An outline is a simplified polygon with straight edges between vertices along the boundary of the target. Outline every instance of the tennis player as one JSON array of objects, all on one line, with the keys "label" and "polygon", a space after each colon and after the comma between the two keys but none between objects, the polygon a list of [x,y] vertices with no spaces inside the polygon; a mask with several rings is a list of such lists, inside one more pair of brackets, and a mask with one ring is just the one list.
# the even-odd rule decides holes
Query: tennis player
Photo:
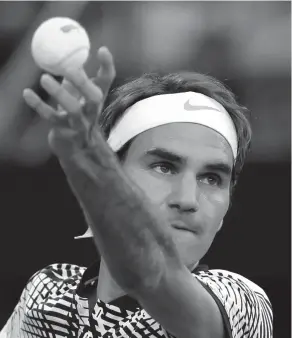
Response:
[{"label": "tennis player", "polygon": [[47,73],[41,77],[41,85],[59,105],[59,110],[44,103],[31,89],[24,90],[24,97],[28,105],[37,111],[42,118],[51,121],[53,126],[49,136],[49,142],[86,217],[89,228],[84,237],[92,237],[101,256],[88,268],[67,264],[52,264],[35,273],[29,280],[14,311],[1,332],[0,337],[132,337],[221,338],[225,337],[272,338],[272,310],[270,302],[263,289],[239,274],[222,270],[209,270],[207,266],[200,265],[201,258],[205,255],[222,225],[230,204],[232,193],[245,159],[251,136],[250,126],[244,114],[245,109],[237,103],[232,93],[215,79],[198,73],[180,73],[164,75],[149,74],[127,83],[111,93],[107,106],[103,107],[115,74],[113,58],[108,49],[102,46],[97,55],[101,66],[94,81],[90,80],[82,69],[68,69],[65,75],[66,82],[62,85]]}]

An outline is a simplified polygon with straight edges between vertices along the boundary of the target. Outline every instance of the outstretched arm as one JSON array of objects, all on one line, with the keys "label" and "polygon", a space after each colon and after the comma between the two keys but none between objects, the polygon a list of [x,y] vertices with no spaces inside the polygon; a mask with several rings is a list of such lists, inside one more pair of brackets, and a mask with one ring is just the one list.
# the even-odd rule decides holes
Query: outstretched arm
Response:
[{"label": "outstretched arm", "polygon": [[55,126],[50,133],[50,144],[60,161],[73,192],[90,218],[95,242],[113,277],[122,288],[139,301],[146,311],[150,313],[167,331],[177,337],[223,337],[223,323],[220,312],[214,300],[183,264],[180,259],[171,235],[168,231],[164,220],[149,202],[140,189],[131,182],[122,169],[115,155],[108,146],[100,130],[96,125],[93,129],[90,121],[86,118],[88,110],[93,108],[100,112],[108,87],[114,77],[114,69],[111,54],[105,49],[100,49],[99,54],[101,68],[97,78],[98,87],[89,80],[83,70],[71,70],[66,73],[66,78],[81,92],[88,102],[88,106],[84,107],[49,75],[42,76],[41,83],[44,89],[59,102],[69,114],[59,118],[56,112],[49,106],[44,103],[30,90],[26,90],[24,95],[28,104],[39,112],[42,117],[50,120]]}]

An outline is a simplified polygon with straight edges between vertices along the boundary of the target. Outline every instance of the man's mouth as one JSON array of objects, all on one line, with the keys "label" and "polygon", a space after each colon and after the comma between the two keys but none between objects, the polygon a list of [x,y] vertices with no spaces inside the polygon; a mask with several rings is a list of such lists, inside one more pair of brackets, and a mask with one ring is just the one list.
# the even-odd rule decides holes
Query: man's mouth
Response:
[{"label": "man's mouth", "polygon": [[174,228],[180,230],[182,230],[190,232],[196,234],[196,232],[183,222],[181,221],[174,221],[176,222],[172,222],[171,225]]}]

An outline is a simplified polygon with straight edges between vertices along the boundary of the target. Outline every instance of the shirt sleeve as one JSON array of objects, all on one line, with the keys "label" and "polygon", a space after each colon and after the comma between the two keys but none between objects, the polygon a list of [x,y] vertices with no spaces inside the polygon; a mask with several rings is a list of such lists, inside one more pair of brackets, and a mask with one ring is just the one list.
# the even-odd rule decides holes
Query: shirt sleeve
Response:
[{"label": "shirt sleeve", "polygon": [[225,326],[226,333],[226,337],[233,338],[273,338],[273,329],[272,325],[273,319],[272,306],[264,290],[254,283],[244,277],[237,274],[222,270],[210,270],[206,272],[199,272],[196,277],[211,295],[217,304],[222,315]]},{"label": "shirt sleeve", "polygon": [[[79,278],[74,278],[77,276],[81,276],[85,269],[85,268],[69,264],[52,264],[38,271],[31,277],[23,290],[18,303],[13,312],[0,333],[0,338],[23,338],[23,330],[28,328],[28,315],[32,309],[44,303],[51,293],[54,292],[60,294],[64,293],[69,288],[73,288],[78,284]],[[68,282],[72,276],[72,283]],[[35,319],[29,319],[30,321]]]},{"label": "shirt sleeve", "polygon": [[2,329],[0,333],[0,338],[21,338],[21,336],[20,327],[23,320],[26,303],[28,293],[31,288],[33,281],[34,277],[40,272],[36,272],[29,280],[22,292],[19,301],[13,311],[10,317],[7,321],[5,325]]}]

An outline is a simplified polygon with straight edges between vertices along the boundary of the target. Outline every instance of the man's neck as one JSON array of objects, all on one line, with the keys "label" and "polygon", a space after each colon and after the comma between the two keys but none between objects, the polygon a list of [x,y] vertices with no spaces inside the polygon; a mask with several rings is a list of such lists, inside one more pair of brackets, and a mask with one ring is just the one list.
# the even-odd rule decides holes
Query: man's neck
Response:
[{"label": "man's neck", "polygon": [[101,258],[98,281],[97,290],[97,298],[103,301],[104,302],[108,303],[122,296],[126,295],[126,294],[122,288],[118,285],[112,277],[103,259]]},{"label": "man's neck", "polygon": [[[104,302],[108,303],[116,299],[125,295],[126,295],[126,293],[116,282],[111,275],[103,259],[101,258],[98,281],[97,290],[97,298],[103,301]],[[200,263],[198,262],[194,264],[190,270],[191,272]]]}]

